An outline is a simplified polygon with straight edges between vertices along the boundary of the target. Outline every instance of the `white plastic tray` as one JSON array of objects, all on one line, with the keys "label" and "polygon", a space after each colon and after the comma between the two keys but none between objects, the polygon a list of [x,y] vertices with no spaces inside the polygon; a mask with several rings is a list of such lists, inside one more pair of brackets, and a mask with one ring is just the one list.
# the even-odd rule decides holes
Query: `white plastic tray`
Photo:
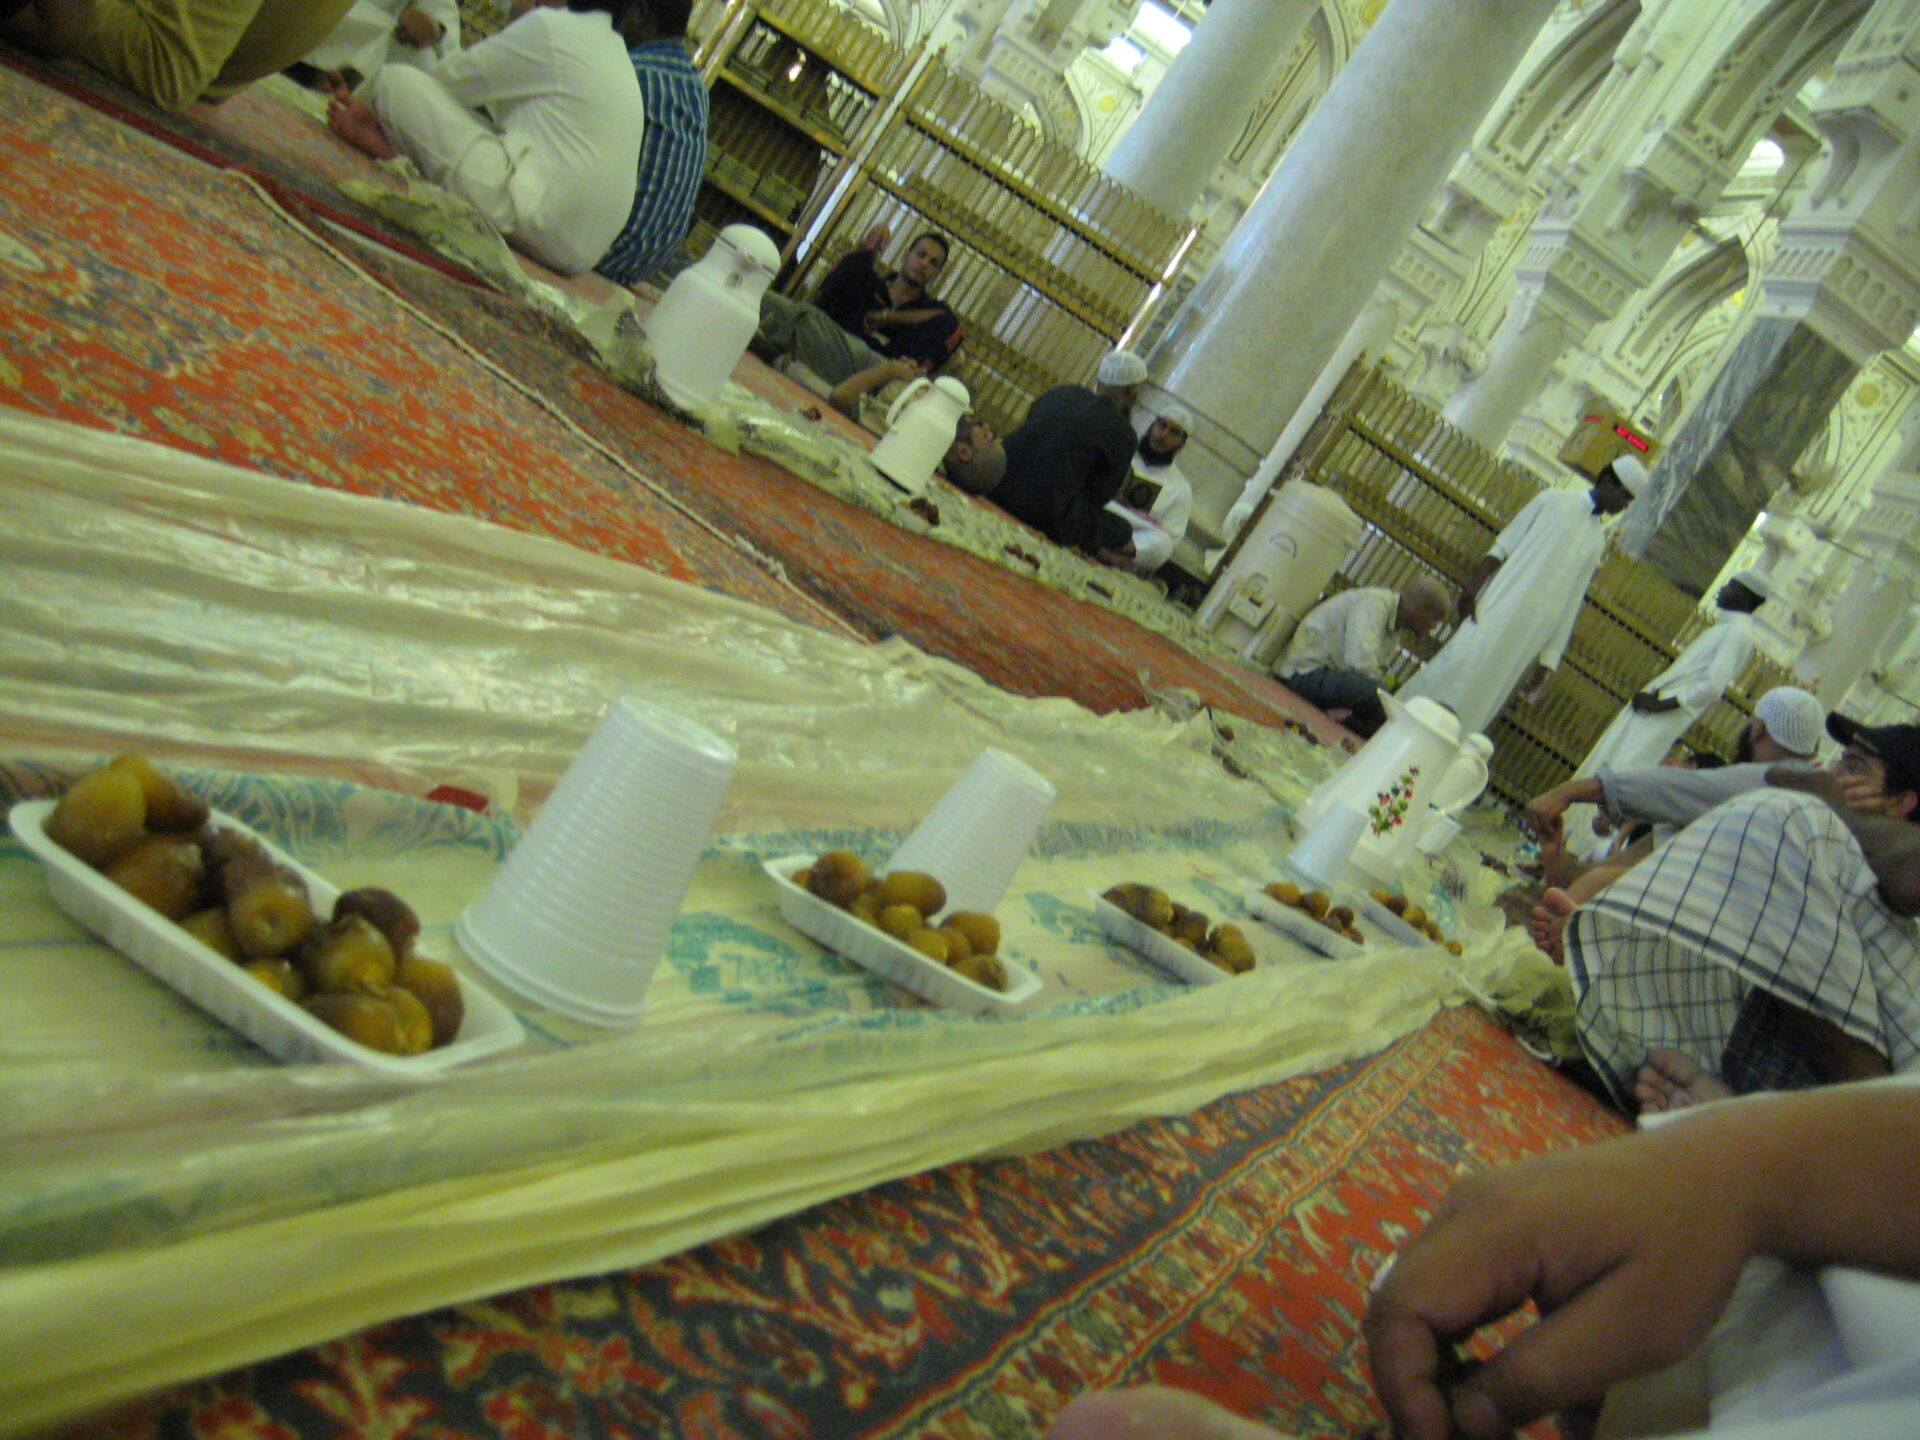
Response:
[{"label": "white plastic tray", "polygon": [[1094,912],[1104,933],[1115,942],[1139,954],[1181,979],[1194,984],[1209,984],[1234,978],[1234,973],[1216,965],[1179,942],[1134,917],[1097,892],[1094,896]]},{"label": "white plastic tray", "polygon": [[1303,945],[1328,958],[1347,958],[1362,953],[1363,947],[1349,940],[1304,912],[1274,900],[1257,887],[1249,887],[1245,895],[1246,908],[1259,922],[1296,940]]},{"label": "white plastic tray", "polygon": [[936,1005],[978,1013],[1010,1013],[1040,989],[1040,978],[1003,961],[1010,987],[1004,993],[976,983],[795,884],[790,877],[813,862],[814,856],[800,855],[765,861],[764,868],[777,885],[780,913],[788,923],[833,952],[909,990]]},{"label": "white plastic tray", "polygon": [[[412,1057],[376,1052],[340,1034],[120,888],[47,837],[43,827],[55,801],[21,801],[8,812],[13,833],[45,866],[50,894],[58,907],[82,926],[196,1005],[285,1063],[345,1061],[393,1076],[424,1076],[520,1045],[524,1037],[518,1017],[480,984],[465,974],[458,976],[466,1012],[455,1041]],[[218,828],[255,837],[275,860],[299,874],[306,883],[316,914],[327,916],[340,891],[232,817],[215,810],[210,822]]]}]

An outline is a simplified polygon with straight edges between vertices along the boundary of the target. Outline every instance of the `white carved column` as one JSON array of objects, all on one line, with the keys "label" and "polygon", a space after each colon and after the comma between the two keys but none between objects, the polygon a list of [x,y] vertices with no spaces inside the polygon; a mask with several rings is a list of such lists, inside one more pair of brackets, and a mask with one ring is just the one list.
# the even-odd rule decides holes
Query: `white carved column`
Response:
[{"label": "white carved column", "polygon": [[1215,0],[1106,161],[1104,171],[1167,213],[1186,217],[1245,127],[1277,63],[1287,56],[1319,0]]},{"label": "white carved column", "polygon": [[1389,21],[1373,27],[1287,150],[1279,166],[1152,357],[1163,387],[1188,404],[1200,419],[1191,452],[1198,490],[1225,500],[1270,450],[1384,276],[1393,258],[1552,9],[1551,0],[1394,0]]},{"label": "white carved column", "polygon": [[1911,472],[1883,476],[1874,488],[1872,504],[1835,544],[1827,563],[1832,579],[1832,603],[1811,620],[1816,637],[1795,660],[1795,674],[1829,706],[1837,706],[1873,666],[1885,643],[1900,631],[1920,589],[1920,475]]},{"label": "white carved column", "polygon": [[[1453,396],[1445,413],[1482,444],[1497,451],[1560,358],[1560,350],[1580,344],[1657,276],[1697,219],[1718,197],[1797,80],[1797,52],[1760,46],[1723,10],[1705,6],[1677,6],[1644,14],[1619,47],[1616,63],[1577,150],[1562,154],[1549,165],[1549,193],[1516,274],[1516,301],[1488,349],[1488,366]],[[1823,0],[1786,0],[1778,7],[1787,21],[1816,25]]]},{"label": "white carved column", "polygon": [[1224,537],[1232,540],[1282,471],[1337,386],[1356,360],[1364,356],[1379,358],[1406,317],[1401,308],[1389,298],[1376,298],[1350,326],[1305,398],[1227,514],[1223,528]]},{"label": "white carved column", "polygon": [[1542,288],[1530,288],[1515,294],[1507,315],[1489,347],[1484,367],[1472,382],[1462,387],[1443,409],[1443,417],[1488,449],[1496,452],[1509,429],[1536,393],[1584,317],[1570,319],[1562,308],[1549,303]]},{"label": "white carved column", "polygon": [[[1044,110],[1044,98],[1062,81],[1067,67],[1086,47],[1102,48],[1131,23],[1141,0],[1010,0],[991,27],[968,46],[970,58],[977,57],[982,88],[1014,104],[1031,103]],[[983,52],[977,42],[988,39]]]}]

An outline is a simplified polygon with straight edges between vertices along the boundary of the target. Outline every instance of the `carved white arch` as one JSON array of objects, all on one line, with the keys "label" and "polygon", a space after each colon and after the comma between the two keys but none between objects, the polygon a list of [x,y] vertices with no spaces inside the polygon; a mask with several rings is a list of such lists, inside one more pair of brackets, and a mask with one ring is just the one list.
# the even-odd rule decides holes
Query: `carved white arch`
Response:
[{"label": "carved white arch", "polygon": [[1639,368],[1658,361],[1662,354],[1678,345],[1708,313],[1721,305],[1747,284],[1752,274],[1745,246],[1737,237],[1727,237],[1705,248],[1695,259],[1678,268],[1648,296],[1620,341],[1617,353]]},{"label": "carved white arch", "polygon": [[1580,114],[1610,69],[1618,44],[1641,14],[1639,0],[1615,0],[1595,7],[1538,64],[1514,94],[1487,139],[1486,146],[1521,174],[1531,174],[1544,156]]},{"label": "carved white arch", "polygon": [[1760,135],[1812,74],[1841,48],[1862,16],[1871,8],[1871,0],[1776,0],[1757,8],[1751,19],[1735,34],[1674,126],[1675,131],[1730,173],[1742,162]]}]

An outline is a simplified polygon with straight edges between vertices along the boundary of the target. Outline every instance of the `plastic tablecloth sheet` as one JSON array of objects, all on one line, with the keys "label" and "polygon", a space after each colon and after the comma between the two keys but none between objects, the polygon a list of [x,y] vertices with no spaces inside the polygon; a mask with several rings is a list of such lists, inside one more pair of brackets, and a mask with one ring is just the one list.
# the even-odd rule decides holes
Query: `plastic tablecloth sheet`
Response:
[{"label": "plastic tablecloth sheet", "polygon": [[[17,416],[0,420],[0,800],[47,792],[107,754],[137,746],[338,884],[386,884],[423,911],[426,950],[463,963],[450,933],[613,696],[628,691],[679,708],[738,744],[740,770],[633,1031],[590,1030],[507,995],[529,1030],[525,1046],[417,1084],[345,1065],[279,1066],[84,933],[52,905],[37,863],[9,839],[0,854],[0,1431],[28,1431],[147,1389],[301,1346],[387,1317],[548,1279],[633,1265],[875,1183],[968,1156],[1050,1146],[1376,1050],[1464,994],[1508,989],[1532,962],[1495,928],[1476,881],[1448,918],[1470,941],[1464,958],[1382,946],[1335,966],[1249,927],[1267,965],[1225,984],[1186,988],[1099,937],[1088,893],[1121,879],[1148,879],[1226,919],[1245,883],[1271,874],[1294,799],[1335,761],[1306,742],[1237,724],[1263,784],[1232,778],[1214,756],[1206,716],[1094,715],[1067,701],[1018,699],[901,643],[865,645],[534,536],[244,472],[112,435]],[[1008,749],[1052,778],[1061,796],[1000,909],[1008,960],[1044,982],[1018,1016],[980,1019],[935,1010],[821,949],[781,922],[761,858],[845,843],[879,859],[986,744]],[[495,797],[485,815],[417,798],[447,782]]]}]

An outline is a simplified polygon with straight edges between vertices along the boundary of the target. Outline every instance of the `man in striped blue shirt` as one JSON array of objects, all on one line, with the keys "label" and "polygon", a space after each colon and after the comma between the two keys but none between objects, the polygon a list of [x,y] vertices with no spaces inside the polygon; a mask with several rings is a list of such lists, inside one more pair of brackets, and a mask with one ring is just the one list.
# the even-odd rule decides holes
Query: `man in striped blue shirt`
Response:
[{"label": "man in striped blue shirt", "polygon": [[630,56],[642,92],[646,116],[633,209],[625,227],[596,267],[598,272],[625,285],[645,280],[677,256],[691,224],[695,199],[703,176],[708,134],[708,92],[690,58],[686,36],[692,0],[640,0],[627,28]]}]

